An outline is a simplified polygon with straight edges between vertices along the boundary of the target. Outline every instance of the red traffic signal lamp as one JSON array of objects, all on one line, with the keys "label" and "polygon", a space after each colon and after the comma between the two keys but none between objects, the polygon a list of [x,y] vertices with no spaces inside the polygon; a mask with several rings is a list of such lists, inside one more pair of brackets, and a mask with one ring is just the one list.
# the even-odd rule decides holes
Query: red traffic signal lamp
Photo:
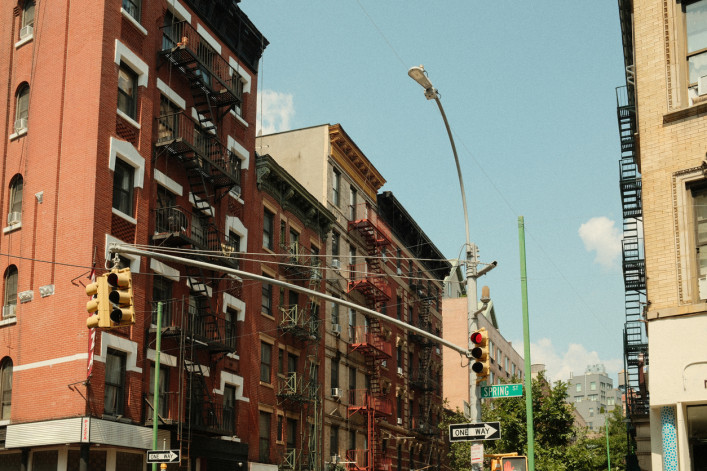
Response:
[{"label": "red traffic signal lamp", "polygon": [[114,270],[106,275],[106,282],[109,290],[108,294],[108,298],[110,305],[110,311],[109,316],[113,327],[123,326],[135,324],[135,320],[133,300],[132,278],[130,268],[123,268],[125,269]]},{"label": "red traffic signal lamp", "polygon": [[87,328],[110,328],[110,309],[108,295],[108,287],[106,275],[101,275],[92,283],[86,287],[86,292],[91,298],[87,303],[86,308],[88,312],[94,314],[87,318]]},{"label": "red traffic signal lamp", "polygon": [[472,369],[477,374],[477,383],[478,383],[487,379],[489,375],[490,364],[489,357],[488,334],[486,328],[481,328],[471,334],[470,339],[473,345],[471,352],[471,357],[473,358]]}]

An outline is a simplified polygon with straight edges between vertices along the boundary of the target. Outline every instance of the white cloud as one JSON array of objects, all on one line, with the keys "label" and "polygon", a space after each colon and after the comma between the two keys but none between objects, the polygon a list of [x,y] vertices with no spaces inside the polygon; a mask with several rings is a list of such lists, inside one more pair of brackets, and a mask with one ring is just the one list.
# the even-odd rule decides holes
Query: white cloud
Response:
[{"label": "white cloud", "polygon": [[[623,367],[623,362],[621,358],[611,359],[601,359],[597,351],[588,351],[582,344],[570,343],[566,352],[558,352],[549,338],[542,338],[536,343],[531,343],[531,363],[536,364],[545,364],[546,375],[552,382],[561,381],[567,382],[572,372],[577,375],[584,374],[588,365],[603,364],[609,377],[614,381],[614,386],[617,386],[618,373]],[[519,352],[523,351],[522,342],[513,342],[514,346],[519,344]]]},{"label": "white cloud", "polygon": [[274,133],[286,131],[290,129],[290,122],[295,113],[292,94],[278,92],[271,90],[260,90],[258,93],[257,105],[256,132],[257,135]]},{"label": "white cloud", "polygon": [[586,250],[592,252],[596,252],[595,262],[606,268],[612,268],[618,260],[621,252],[621,234],[619,230],[615,225],[614,221],[602,216],[593,218],[582,224],[579,229],[578,233],[584,244]]}]

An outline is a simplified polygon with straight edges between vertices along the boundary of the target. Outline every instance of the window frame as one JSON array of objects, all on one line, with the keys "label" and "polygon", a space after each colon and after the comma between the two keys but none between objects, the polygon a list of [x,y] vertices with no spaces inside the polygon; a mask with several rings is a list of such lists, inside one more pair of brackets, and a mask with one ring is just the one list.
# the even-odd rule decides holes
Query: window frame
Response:
[{"label": "window frame", "polygon": [[263,248],[273,251],[274,247],[274,230],[275,214],[271,211],[264,207],[263,220],[263,239],[262,244]]},{"label": "window frame", "polygon": [[[104,414],[111,416],[123,415],[125,411],[126,368],[126,362],[127,354],[125,352],[108,347],[106,355],[105,362],[104,395]],[[108,364],[116,361],[118,362],[118,382],[109,381],[109,373],[114,366]],[[115,401],[114,408],[108,410],[109,391],[115,391]]]},{"label": "window frame", "polygon": [[[161,364],[160,367],[160,376],[158,414],[164,418],[169,418],[169,403],[167,400],[167,396],[169,388],[169,375],[170,369]],[[147,398],[153,408],[154,406],[154,385],[155,363],[151,361],[150,366],[150,371],[149,384]]]},{"label": "window frame", "polygon": [[[20,135],[26,133],[28,126],[28,122],[30,94],[30,87],[27,82],[23,82],[17,89],[15,96],[15,119],[13,125],[13,130],[15,134]],[[22,119],[26,120],[23,126],[18,125]]]},{"label": "window frame", "polygon": [[[134,210],[135,176],[135,168],[126,161],[120,158],[116,158],[114,169],[113,182],[113,192],[112,207],[116,210],[132,218]],[[118,181],[121,176],[123,181]],[[124,187],[127,182],[129,187]],[[116,198],[120,198],[119,202]]]},{"label": "window frame", "polygon": [[13,375],[13,363],[11,357],[4,357],[0,363],[0,421],[11,420],[12,391]]},{"label": "window frame", "polygon": [[20,217],[18,222],[13,222],[12,224],[21,224],[23,196],[23,178],[21,174],[17,174],[11,179],[9,187],[8,225],[11,225],[10,222],[9,215],[13,213],[18,213]]},{"label": "window frame", "polygon": [[[121,8],[136,21],[140,23],[141,19],[142,7],[142,0],[122,0]],[[136,11],[136,14],[133,14],[129,8],[126,8],[126,4],[133,7]]]},{"label": "window frame", "polygon": [[332,193],[332,202],[335,207],[340,207],[341,201],[341,173],[337,168],[333,168]]},{"label": "window frame", "polygon": [[259,461],[265,463],[269,462],[271,434],[271,429],[272,413],[260,410],[259,415],[258,431],[259,437]]},{"label": "window frame", "polygon": [[[122,60],[119,65],[118,74],[118,90],[117,109],[131,119],[137,122],[138,83],[139,78],[139,74],[124,62]],[[121,86],[121,75],[125,76],[122,78],[129,80],[130,90]],[[122,104],[121,103],[121,97],[123,97]]]},{"label": "window frame", "polygon": [[262,282],[261,295],[261,313],[267,315],[271,317],[273,316],[273,284],[266,282]]},{"label": "window frame", "polygon": [[[16,313],[18,286],[19,273],[16,265],[9,265],[5,271],[3,283],[3,319],[12,318],[16,317]],[[5,314],[5,307],[14,306],[14,309],[7,309],[8,312],[11,311],[8,315]]]},{"label": "window frame", "polygon": [[260,363],[260,380],[262,383],[271,384],[272,382],[272,350],[273,346],[269,343],[261,340]]}]

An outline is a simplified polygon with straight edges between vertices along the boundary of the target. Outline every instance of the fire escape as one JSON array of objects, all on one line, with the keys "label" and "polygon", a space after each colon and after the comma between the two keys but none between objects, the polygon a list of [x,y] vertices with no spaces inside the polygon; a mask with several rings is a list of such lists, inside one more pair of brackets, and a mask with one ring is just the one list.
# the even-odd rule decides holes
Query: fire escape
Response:
[{"label": "fire escape", "polygon": [[[418,404],[419,412],[416,416],[412,414],[412,428],[414,432],[429,436],[438,434],[437,425],[434,420],[431,412],[433,401],[433,393],[435,389],[435,380],[432,376],[431,365],[432,353],[436,343],[424,336],[411,332],[408,337],[410,341],[418,345],[418,363],[415,367],[409,365],[411,373],[410,385],[422,393]],[[412,325],[432,334],[431,310],[435,300],[430,285],[425,286],[421,272],[417,272],[417,277],[410,277],[410,288],[418,304],[418,311],[417,323]],[[412,318],[408,322],[413,323]]]},{"label": "fire escape", "polygon": [[[297,436],[292,438],[292,443],[285,449],[279,465],[279,470],[308,471],[315,471],[320,461],[319,450],[321,393],[317,375],[317,361],[321,338],[319,312],[319,300],[313,296],[308,296],[305,306],[291,300],[289,305],[280,306],[279,330],[282,335],[301,346],[306,356],[304,373],[290,371],[278,381],[277,396],[279,405],[285,410],[299,414]],[[306,283],[309,290],[322,291],[322,272],[318,255],[310,253],[296,241],[280,246],[285,259],[279,268],[292,283]]]},{"label": "fire escape", "polygon": [[623,212],[623,268],[625,291],[624,360],[625,378],[625,390],[627,413],[628,418],[646,417],[649,411],[649,398],[643,375],[643,369],[648,363],[648,346],[645,325],[644,310],[646,306],[646,280],[642,233],[642,205],[641,178],[638,167],[636,139],[637,125],[633,84],[616,88],[617,98],[617,109],[621,146],[620,175],[620,188]]},{"label": "fire escape", "polygon": [[[189,184],[192,211],[168,202],[159,202],[155,212],[153,245],[197,249],[202,259],[234,268],[238,267],[237,259],[238,243],[219,230],[215,212],[216,204],[230,191],[240,192],[240,159],[220,142],[218,128],[224,115],[242,103],[242,90],[238,73],[188,23],[179,22],[162,28],[161,66],[167,65],[173,80],[187,81],[192,94],[194,112],[191,116],[185,111],[168,112],[163,108],[157,120],[157,136],[154,159],[162,158],[179,162]],[[210,291],[221,289],[241,298],[240,282],[223,281],[227,286],[217,286],[215,274],[198,268],[185,267],[189,288],[189,298],[182,300],[180,312],[173,312],[163,323],[163,340],[178,343],[181,363],[179,392],[169,396],[169,418],[164,421],[173,426],[182,452],[182,468],[190,467],[190,446],[196,435],[212,436],[235,435],[235,410],[224,408],[223,399],[216,400],[212,392],[215,387],[205,365],[215,366],[224,355],[235,351],[235,340],[232,335],[234,318],[229,321],[212,306]]]},{"label": "fire escape", "polygon": [[[363,355],[370,384],[367,389],[349,391],[348,417],[359,413],[366,419],[368,449],[362,450],[347,450],[347,470],[370,471],[389,470],[392,465],[392,458],[385,457],[382,442],[379,438],[376,428],[377,421],[382,417],[392,415],[392,402],[385,395],[382,389],[380,369],[382,362],[392,357],[392,344],[384,338],[380,322],[377,318],[368,318],[365,326],[356,326],[349,348],[353,351],[359,352]],[[385,279],[381,264],[382,256],[382,248],[391,245],[391,239],[382,221],[378,221],[371,207],[365,205],[365,218],[348,221],[348,232],[356,231],[362,237],[367,253],[365,266],[351,265],[348,292],[356,291],[362,294],[368,307],[380,312],[382,304],[391,298],[391,290]]]}]

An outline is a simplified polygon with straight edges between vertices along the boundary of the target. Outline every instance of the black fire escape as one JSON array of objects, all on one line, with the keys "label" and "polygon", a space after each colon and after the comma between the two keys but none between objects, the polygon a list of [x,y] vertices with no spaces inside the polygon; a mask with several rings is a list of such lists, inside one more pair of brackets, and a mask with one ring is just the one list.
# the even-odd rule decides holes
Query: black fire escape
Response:
[{"label": "black fire escape", "polygon": [[641,176],[639,171],[636,140],[637,126],[634,87],[630,82],[627,86],[617,87],[617,111],[621,146],[620,173],[620,189],[623,212],[623,268],[625,292],[624,359],[625,382],[624,391],[626,400],[627,418],[632,419],[647,417],[649,410],[649,398],[643,372],[648,363],[648,346],[645,322],[646,296],[646,279],[642,232],[642,197]]}]

